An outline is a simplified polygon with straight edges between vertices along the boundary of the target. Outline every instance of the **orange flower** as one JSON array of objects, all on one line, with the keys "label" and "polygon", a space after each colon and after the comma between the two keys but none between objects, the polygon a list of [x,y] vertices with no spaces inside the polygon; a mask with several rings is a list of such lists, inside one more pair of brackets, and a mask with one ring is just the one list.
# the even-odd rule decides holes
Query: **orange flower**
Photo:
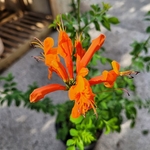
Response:
[{"label": "orange flower", "polygon": [[58,84],[50,84],[36,89],[30,94],[30,101],[31,103],[36,102],[43,98],[44,98],[45,95],[51,92],[57,91],[60,90],[66,90],[66,87],[62,85]]},{"label": "orange flower", "polygon": [[85,113],[92,108],[94,111],[96,115],[95,103],[94,99],[95,95],[92,91],[92,90],[89,83],[87,79],[84,78],[84,77],[88,72],[89,71],[85,68],[82,68],[80,72],[77,76],[76,80],[76,84],[72,86],[71,87],[69,90],[69,96],[70,100],[74,100],[75,102],[74,106],[72,110],[72,113],[71,114],[73,118],[76,118],[80,116],[81,115],[85,116]]},{"label": "orange flower", "polygon": [[31,42],[37,47],[39,47],[44,50],[42,51],[45,52],[41,55],[43,56],[37,56],[33,58],[37,58],[35,59],[42,61],[48,66],[49,75],[48,76],[50,79],[52,75],[52,72],[56,72],[63,80],[64,82],[68,82],[69,78],[66,70],[62,63],[61,64],[60,59],[58,55],[58,49],[57,47],[53,47],[54,45],[54,40],[52,38],[48,37],[44,40],[43,44],[40,40],[36,39],[38,41],[36,42]]},{"label": "orange flower", "polygon": [[73,49],[72,42],[68,35],[67,34],[64,30],[60,29],[59,33],[58,44],[58,53],[64,58],[66,66],[67,67],[70,79],[73,79],[73,64],[72,57]]},{"label": "orange flower", "polygon": [[112,61],[112,67],[113,69],[109,71],[104,70],[102,73],[102,75],[94,77],[89,80],[90,85],[96,85],[94,84],[104,83],[105,86],[109,88],[113,87],[114,84],[118,76],[131,76],[132,78],[131,74],[138,74],[138,72],[129,70],[128,71],[120,72],[119,73],[120,67],[120,66],[118,62],[114,61]]},{"label": "orange flower", "polygon": [[84,66],[85,68],[93,56],[95,52],[99,50],[104,42],[105,40],[105,35],[101,34],[101,35],[92,41],[92,43],[84,55],[81,59],[81,61],[77,64],[80,66],[77,66],[79,72]]}]

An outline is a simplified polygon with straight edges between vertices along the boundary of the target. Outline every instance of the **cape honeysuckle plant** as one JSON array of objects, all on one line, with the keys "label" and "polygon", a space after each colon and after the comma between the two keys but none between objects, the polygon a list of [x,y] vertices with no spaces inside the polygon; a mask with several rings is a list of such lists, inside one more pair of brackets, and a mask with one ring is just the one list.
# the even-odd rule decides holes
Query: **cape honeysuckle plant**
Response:
[{"label": "cape honeysuckle plant", "polygon": [[[42,56],[34,58],[42,61],[47,65],[49,72],[49,78],[54,70],[64,81],[64,85],[55,84],[49,85],[36,89],[30,96],[30,101],[33,102],[38,101],[47,94],[56,90],[63,90],[68,91],[69,100],[62,104],[58,104],[56,107],[58,113],[56,120],[57,137],[66,143],[68,150],[74,150],[76,146],[81,150],[87,145],[98,139],[103,129],[105,129],[105,133],[116,131],[120,132],[121,126],[123,119],[122,112],[124,111],[127,118],[131,120],[131,127],[135,125],[136,113],[135,103],[133,100],[129,100],[128,97],[124,97],[124,91],[128,94],[127,88],[133,92],[135,92],[135,85],[130,78],[129,80],[127,76],[133,79],[132,74],[136,74],[139,72],[131,71],[119,72],[120,66],[117,61],[111,61],[111,59],[103,57],[102,54],[104,48],[98,51],[106,37],[102,34],[91,42],[91,37],[89,33],[90,25],[94,24],[96,30],[101,31],[100,24],[110,31],[110,24],[118,24],[119,20],[115,17],[108,17],[106,14],[110,7],[110,5],[106,3],[102,3],[102,8],[98,5],[91,5],[91,10],[88,11],[82,14],[80,12],[80,0],[77,0],[75,5],[75,1],[72,1],[73,10],[72,13],[62,14],[62,19],[58,16],[50,26],[55,28],[59,26],[59,31],[58,46],[55,48],[52,47],[54,42],[52,38],[46,38],[43,43],[37,39],[31,44],[36,45],[44,50]],[[98,70],[96,67],[98,59],[103,64],[109,63],[111,62],[113,69],[109,71],[105,70]],[[59,57],[63,57],[66,65],[64,67],[61,63]]]},{"label": "cape honeysuckle plant", "polygon": [[[35,38],[35,41],[31,43],[36,47],[40,47],[43,51],[41,56],[34,56],[34,58],[45,63],[48,68],[48,77],[50,78],[54,72],[64,81],[64,85],[58,84],[49,84],[39,88],[35,89],[30,95],[30,102],[32,103],[37,102],[43,98],[47,94],[55,91],[60,90],[68,91],[68,98],[72,101],[73,105],[71,108],[71,114],[68,114],[70,116],[70,120],[76,125],[76,129],[70,129],[70,134],[74,137],[68,140],[67,143],[68,149],[75,149],[76,145],[79,149],[83,149],[85,145],[86,145],[97,139],[89,130],[94,130],[93,132],[95,135],[97,129],[101,129],[105,126],[106,132],[110,132],[110,130],[119,130],[119,127],[115,125],[120,121],[116,117],[110,118],[109,113],[103,110],[109,109],[105,102],[102,101],[109,100],[109,97],[113,98],[112,97],[107,89],[107,88],[111,88],[114,86],[115,82],[119,76],[128,76],[132,78],[132,75],[138,74],[138,72],[130,70],[126,71],[120,71],[120,67],[119,63],[114,60],[111,62],[112,66],[112,70],[105,70],[100,74],[96,76],[86,78],[90,71],[87,67],[93,56],[102,46],[106,38],[104,34],[100,34],[97,38],[93,39],[91,44],[87,50],[83,49],[82,44],[82,34],[76,34],[75,45],[69,37],[64,28],[63,22],[59,21],[58,24],[58,29],[57,27],[59,33],[58,38],[58,45],[54,48],[54,41],[51,37],[47,37],[43,42]],[[97,94],[93,91],[92,86],[98,85],[103,83],[106,91],[106,93],[99,89]],[[98,122],[95,121],[98,127],[96,128],[92,125],[92,120],[88,118],[92,118],[94,117]],[[115,91],[125,91],[128,93],[124,88],[116,88]],[[65,67],[61,61],[60,57],[64,59]],[[84,121],[87,125],[86,129],[88,130],[84,130]],[[87,115],[89,111],[91,115]],[[93,109],[93,115],[91,110]],[[99,98],[99,94],[101,95]],[[65,112],[69,113],[69,111]],[[103,107],[103,109],[100,108]]]},{"label": "cape honeysuckle plant", "polygon": [[[107,134],[114,131],[120,132],[124,116],[123,113],[131,122],[131,127],[134,127],[136,116],[136,101],[134,99],[130,99],[126,96],[124,96],[124,92],[129,95],[128,89],[134,93],[136,88],[132,79],[138,72],[133,69],[134,68],[140,67],[143,62],[138,60],[144,60],[144,65],[149,63],[149,56],[139,58],[140,54],[143,50],[146,52],[147,44],[150,38],[145,42],[140,43],[136,42],[133,45],[134,48],[131,54],[133,56],[132,63],[126,71],[121,71],[119,63],[114,60],[102,56],[102,52],[106,51],[101,47],[106,38],[104,34],[101,34],[91,42],[91,37],[89,33],[90,25],[94,24],[94,29],[100,31],[101,29],[100,25],[103,25],[106,29],[110,30],[110,25],[119,23],[119,20],[115,17],[111,17],[106,14],[110,7],[110,5],[102,2],[102,8],[98,5],[91,5],[91,10],[87,11],[82,14],[80,12],[80,0],[75,1],[73,0],[73,11],[68,14],[62,14],[62,22],[59,15],[50,26],[53,27],[57,27],[59,32],[58,45],[53,48],[54,40],[50,37],[47,38],[42,42],[36,38],[32,44],[44,50],[41,56],[35,56],[36,59],[44,62],[48,69],[48,78],[52,77],[52,72],[56,72],[60,78],[64,81],[63,85],[57,84],[51,84],[38,88],[35,84],[31,85],[27,91],[23,92],[17,89],[16,83],[13,80],[13,76],[8,74],[8,77],[1,77],[0,81],[4,81],[4,90],[1,90],[0,100],[1,104],[7,100],[9,106],[13,101],[18,107],[23,101],[25,107],[39,111],[41,110],[45,113],[52,115],[57,111],[56,125],[57,131],[57,137],[65,142],[69,150],[75,150],[76,147],[81,150],[86,146],[97,140],[102,132],[103,131]],[[68,92],[68,99],[65,103],[54,105],[49,98],[43,98],[47,94],[57,90],[63,90]],[[111,63],[113,69],[109,70],[98,70],[97,67],[98,66],[97,61],[99,61],[103,64]],[[30,101],[35,103],[29,103],[28,98],[30,94]],[[64,59],[65,65],[60,60]],[[142,106],[146,105],[146,103],[139,106]],[[149,33],[149,28],[146,29]]]}]

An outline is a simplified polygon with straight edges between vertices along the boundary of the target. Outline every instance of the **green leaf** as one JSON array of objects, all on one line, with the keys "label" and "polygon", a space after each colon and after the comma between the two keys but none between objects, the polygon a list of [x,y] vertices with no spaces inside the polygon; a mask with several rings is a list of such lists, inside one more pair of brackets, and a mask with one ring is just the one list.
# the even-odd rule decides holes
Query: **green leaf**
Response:
[{"label": "green leaf", "polygon": [[145,56],[143,60],[146,62],[150,61],[150,56],[147,56],[146,58]]},{"label": "green leaf", "polygon": [[97,21],[93,21],[94,24],[97,31],[100,31],[100,26],[98,22]]},{"label": "green leaf", "polygon": [[76,142],[72,139],[68,139],[66,145],[69,146],[76,144],[74,143]]},{"label": "green leaf", "polygon": [[148,135],[149,131],[150,130],[143,130],[142,133],[144,135]]},{"label": "green leaf", "polygon": [[95,14],[93,10],[90,10],[89,12],[91,16],[94,16]]},{"label": "green leaf", "polygon": [[145,14],[146,16],[150,15],[150,11],[149,11]]},{"label": "green leaf", "polygon": [[128,119],[132,119],[136,118],[137,111],[136,110],[136,109],[132,103],[128,103],[130,104],[127,104],[125,108],[126,110],[126,112],[125,112]]},{"label": "green leaf", "polygon": [[78,150],[84,150],[83,140],[82,142],[82,140],[78,140],[76,144],[78,145],[76,146],[80,149]]},{"label": "green leaf", "polygon": [[88,25],[88,17],[87,16],[83,16],[83,18],[82,19],[85,25]]},{"label": "green leaf", "polygon": [[113,24],[117,24],[121,22],[117,19],[119,18],[114,17],[110,17],[109,19],[108,17],[108,21]]},{"label": "green leaf", "polygon": [[132,52],[129,54],[136,56],[137,56],[142,52],[144,45],[144,43],[140,43],[136,41],[134,41],[131,45],[133,48]]},{"label": "green leaf", "polygon": [[135,121],[134,119],[131,121],[130,128],[133,128],[135,125]]},{"label": "green leaf", "polygon": [[146,32],[149,33],[150,33],[150,26],[146,28]]},{"label": "green leaf", "polygon": [[149,72],[150,70],[150,66],[148,64],[146,67],[147,72]]},{"label": "green leaf", "polygon": [[56,24],[51,24],[47,27],[50,28],[56,28]]},{"label": "green leaf", "polygon": [[73,136],[78,136],[78,131],[77,130],[72,128],[71,130],[70,128],[70,135]]},{"label": "green leaf", "polygon": [[114,126],[118,120],[117,118],[112,118],[106,123],[110,125],[108,126]]},{"label": "green leaf", "polygon": [[[103,109],[107,109],[108,107],[106,103],[107,102],[101,102],[100,105],[101,105]],[[102,110],[102,112],[103,112],[103,111]],[[104,112],[105,112],[105,111],[104,110]]]},{"label": "green leaf", "polygon": [[81,115],[80,117],[76,118],[72,118],[71,114],[70,116],[70,121],[74,123],[74,124],[78,124],[83,120],[83,116]]},{"label": "green leaf", "polygon": [[[79,133],[80,136],[83,142],[83,143],[87,145],[96,140],[94,136],[93,137],[93,133],[89,130],[92,128],[87,129],[89,128],[86,128],[86,124],[85,126],[86,130],[80,130]],[[93,126],[93,128],[94,128],[94,127]]]},{"label": "green leaf", "polygon": [[110,31],[111,29],[110,30],[110,25],[109,21],[105,18],[103,16],[103,20],[101,22],[104,27],[108,30]]},{"label": "green leaf", "polygon": [[69,146],[69,148],[68,146],[66,150],[76,150],[75,147],[76,146]]},{"label": "green leaf", "polygon": [[111,128],[107,125],[106,124],[105,132],[103,133],[108,134],[111,132]]},{"label": "green leaf", "polygon": [[9,106],[10,106],[12,102],[12,98],[11,95],[7,95],[6,98],[8,99],[7,104]]},{"label": "green leaf", "polygon": [[17,100],[16,98],[15,103],[17,107],[20,106],[21,102],[18,98]]},{"label": "green leaf", "polygon": [[5,78],[7,82],[8,81],[9,82],[13,80],[14,78],[12,74],[10,74],[12,73],[8,74],[7,78]]},{"label": "green leaf", "polygon": [[105,65],[107,62],[107,58],[103,57],[100,58],[101,63]]},{"label": "green leaf", "polygon": [[100,8],[98,4],[94,5],[94,4],[90,6],[94,11],[99,12],[100,10]]}]

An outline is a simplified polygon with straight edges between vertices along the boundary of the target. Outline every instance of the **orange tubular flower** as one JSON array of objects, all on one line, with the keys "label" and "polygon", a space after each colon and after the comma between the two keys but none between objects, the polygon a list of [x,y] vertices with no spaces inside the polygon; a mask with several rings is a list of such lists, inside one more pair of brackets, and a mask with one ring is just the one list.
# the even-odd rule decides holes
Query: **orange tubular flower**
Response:
[{"label": "orange tubular flower", "polygon": [[68,75],[66,71],[66,70],[63,65],[60,61],[58,54],[58,48],[52,48],[54,45],[54,40],[51,38],[46,38],[44,41],[44,47],[45,63],[49,68],[49,76],[50,78],[53,71],[57,73],[63,80],[65,82],[66,82],[70,79],[68,79]]},{"label": "orange tubular flower", "polygon": [[92,108],[93,108],[95,114],[96,114],[95,103],[94,99],[95,95],[92,91],[92,90],[88,81],[84,77],[88,72],[89,71],[85,68],[82,68],[80,72],[77,76],[76,81],[76,85],[71,86],[71,88],[69,90],[69,96],[70,100],[75,100],[75,103],[71,114],[73,118],[76,118],[80,116],[81,115],[85,116],[85,113]]},{"label": "orange tubular flower", "polygon": [[73,79],[73,66],[72,55],[73,51],[72,42],[71,40],[67,34],[64,30],[60,29],[59,33],[58,44],[58,53],[64,58],[66,66],[67,67],[70,79]]},{"label": "orange tubular flower", "polygon": [[44,40],[44,42],[43,43],[37,39],[35,39],[39,41],[37,42],[32,42],[32,44],[36,45],[38,47],[42,48],[44,52],[42,55],[43,56],[39,56],[35,57],[36,59],[44,62],[48,67],[49,74],[48,77],[50,78],[52,76],[52,72],[56,72],[63,80],[65,82],[67,82],[69,79],[67,72],[65,68],[61,62],[60,63],[60,59],[58,55],[58,49],[57,47],[53,47],[54,45],[54,40],[52,38],[48,37]]},{"label": "orange tubular flower", "polygon": [[124,75],[132,77],[131,74],[138,74],[139,72],[128,70],[130,71],[119,72],[120,68],[120,66],[118,62],[114,61],[112,61],[112,67],[113,69],[109,71],[104,70],[102,73],[102,75],[95,77],[91,78],[89,81],[90,85],[93,85],[98,84],[103,82],[105,86],[109,88],[113,87],[114,83],[116,80],[118,76],[126,76]]},{"label": "orange tubular flower", "polygon": [[62,85],[58,84],[50,84],[36,89],[30,94],[30,102],[32,103],[37,102],[41,99],[44,98],[45,95],[51,92],[57,91],[60,90],[66,90],[66,87]]},{"label": "orange tubular flower", "polygon": [[105,40],[105,35],[101,34],[99,37],[93,40],[91,45],[86,52],[82,58],[80,62],[78,67],[78,71],[82,68],[87,66],[87,65],[93,56],[96,51],[98,51],[103,44]]}]

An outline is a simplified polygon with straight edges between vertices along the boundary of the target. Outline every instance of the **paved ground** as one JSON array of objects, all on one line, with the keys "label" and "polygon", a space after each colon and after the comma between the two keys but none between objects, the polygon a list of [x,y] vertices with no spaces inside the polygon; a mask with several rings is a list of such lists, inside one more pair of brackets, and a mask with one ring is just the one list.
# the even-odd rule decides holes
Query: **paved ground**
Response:
[{"label": "paved ground", "polygon": [[[54,125],[55,117],[48,116],[42,113],[37,113],[34,111],[28,110],[22,107],[18,108],[12,106],[9,108],[5,106],[0,107],[0,150],[64,150],[65,148],[61,142],[55,139],[55,134]],[[106,0],[112,4],[112,7],[110,11],[110,15],[115,15],[120,19],[121,23],[117,26],[113,26],[111,32],[105,30],[101,31],[106,34],[107,38],[105,44],[106,52],[107,56],[120,62],[122,66],[130,65],[130,58],[129,53],[131,50],[130,44],[135,40],[142,40],[146,39],[145,29],[148,23],[143,21],[143,17],[146,11],[150,10],[150,4],[149,0],[113,0],[113,2],[110,0]],[[150,134],[143,136],[141,132],[146,129],[150,130],[150,114],[147,113],[146,110],[140,110],[138,113],[136,128],[132,129],[129,128],[129,122],[125,122],[122,127],[123,131],[119,134],[115,133],[108,135],[103,135],[100,141],[99,141],[95,150],[150,150]],[[60,82],[59,78],[55,76],[49,81],[47,78],[47,71],[43,64],[35,61],[31,56],[39,54],[39,50],[31,50],[2,74],[2,75],[6,75],[11,71],[15,77],[15,79],[18,83],[18,88],[25,90],[29,84],[35,81],[40,85],[46,85],[47,83]],[[150,80],[150,73],[142,73],[136,77],[139,95],[145,98],[150,96],[149,90]],[[64,92],[58,92],[49,96],[57,103],[61,102],[67,99],[67,94]],[[82,4],[82,8],[86,10],[89,6],[89,4],[96,3],[101,3],[97,0],[85,0],[85,4]],[[92,36],[95,37],[100,33],[91,31]],[[57,33],[54,32],[50,35],[57,39]]]}]

